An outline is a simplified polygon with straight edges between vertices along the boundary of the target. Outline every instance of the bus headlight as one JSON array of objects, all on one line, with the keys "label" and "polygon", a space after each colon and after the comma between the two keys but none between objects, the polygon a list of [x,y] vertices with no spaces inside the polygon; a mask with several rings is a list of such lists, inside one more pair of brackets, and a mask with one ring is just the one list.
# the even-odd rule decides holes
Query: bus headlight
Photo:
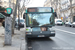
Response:
[{"label": "bus headlight", "polygon": [[26,32],[32,32],[32,28],[28,27],[26,28]]}]

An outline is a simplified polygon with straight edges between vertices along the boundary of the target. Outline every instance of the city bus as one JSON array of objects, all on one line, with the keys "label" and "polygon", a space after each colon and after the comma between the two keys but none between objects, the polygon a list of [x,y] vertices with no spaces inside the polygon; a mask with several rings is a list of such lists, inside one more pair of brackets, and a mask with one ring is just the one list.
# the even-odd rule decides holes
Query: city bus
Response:
[{"label": "city bus", "polygon": [[41,37],[54,37],[55,35],[55,30],[51,27],[55,26],[55,20],[54,22],[55,16],[55,15],[52,7],[30,7],[28,8],[27,8],[23,16],[23,18],[25,18],[26,27],[26,31],[25,32],[26,38],[30,38]]}]

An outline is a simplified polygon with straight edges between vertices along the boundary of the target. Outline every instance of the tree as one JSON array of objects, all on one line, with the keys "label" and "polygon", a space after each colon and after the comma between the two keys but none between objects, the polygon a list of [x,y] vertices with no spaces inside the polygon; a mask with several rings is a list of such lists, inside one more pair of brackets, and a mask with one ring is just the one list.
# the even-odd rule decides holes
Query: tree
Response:
[{"label": "tree", "polygon": [[7,9],[5,8],[0,6],[0,11],[5,11]]},{"label": "tree", "polygon": [[25,11],[26,7],[24,7],[32,3],[32,0],[22,0],[24,1],[23,4],[24,5],[20,8],[21,18],[22,16],[22,15]]},{"label": "tree", "polygon": [[24,3],[28,2],[28,4],[30,0],[25,0],[27,1],[24,0],[22,8],[18,7],[18,4],[20,0],[16,0],[16,4],[13,15],[12,27],[12,34],[14,34],[14,30],[15,20],[17,13],[17,6],[20,10],[18,11],[21,13],[21,17],[24,10],[25,12],[25,7]]},{"label": "tree", "polygon": [[14,34],[14,32],[15,20],[17,13],[18,1],[19,0],[16,0],[16,4],[13,15],[12,27],[12,34]]}]

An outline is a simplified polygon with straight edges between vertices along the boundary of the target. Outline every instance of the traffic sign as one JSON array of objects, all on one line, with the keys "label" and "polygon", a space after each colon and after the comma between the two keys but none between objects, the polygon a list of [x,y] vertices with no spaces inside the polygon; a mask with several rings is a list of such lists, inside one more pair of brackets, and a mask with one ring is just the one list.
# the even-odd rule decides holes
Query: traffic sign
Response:
[{"label": "traffic sign", "polygon": [[63,17],[60,18],[63,19]]},{"label": "traffic sign", "polygon": [[7,14],[11,14],[12,13],[12,9],[10,8],[6,8],[6,12]]}]

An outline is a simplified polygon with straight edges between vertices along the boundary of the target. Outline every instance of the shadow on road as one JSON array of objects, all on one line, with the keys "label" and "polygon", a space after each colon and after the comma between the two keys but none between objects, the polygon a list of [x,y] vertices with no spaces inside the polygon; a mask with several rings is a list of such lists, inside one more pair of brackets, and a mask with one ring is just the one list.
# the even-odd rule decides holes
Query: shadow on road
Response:
[{"label": "shadow on road", "polygon": [[53,41],[51,38],[45,37],[46,38],[42,37],[44,38],[28,38],[28,41]]}]

